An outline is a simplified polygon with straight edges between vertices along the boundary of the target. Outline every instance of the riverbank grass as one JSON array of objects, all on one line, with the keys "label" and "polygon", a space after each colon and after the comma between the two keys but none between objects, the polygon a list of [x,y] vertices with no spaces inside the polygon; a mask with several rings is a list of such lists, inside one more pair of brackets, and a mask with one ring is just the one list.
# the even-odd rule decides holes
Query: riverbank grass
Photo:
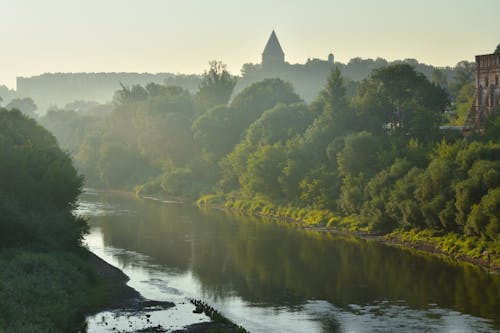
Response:
[{"label": "riverbank grass", "polygon": [[496,269],[500,268],[500,256],[496,255],[500,252],[500,242],[489,241],[483,238],[472,236],[466,236],[451,232],[447,233],[430,229],[422,230],[412,229],[406,231],[400,230],[396,230],[387,235],[386,238],[391,241],[395,241],[402,244],[412,245],[417,248],[421,247],[430,248],[442,253],[458,259],[467,257],[479,261],[485,266]]},{"label": "riverbank grass", "polygon": [[292,223],[297,223],[303,226],[335,228],[351,232],[364,233],[368,232],[368,226],[354,216],[340,217],[330,210],[324,209],[318,209],[310,207],[297,207],[290,205],[282,205],[273,203],[262,196],[258,196],[251,198],[243,198],[233,194],[226,195],[218,194],[211,194],[200,197],[197,201],[197,205],[203,207],[211,207],[241,212],[249,215],[262,216]]},{"label": "riverbank grass", "polygon": [[336,231],[353,233],[365,237],[377,236],[376,239],[384,242],[418,249],[428,252],[445,254],[450,257],[474,263],[495,271],[500,270],[500,243],[475,236],[466,236],[451,232],[447,233],[440,231],[427,229],[421,230],[414,229],[408,230],[396,230],[384,235],[376,235],[372,234],[367,224],[362,222],[360,218],[354,215],[341,217],[329,210],[306,207],[296,207],[289,205],[280,205],[271,202],[263,196],[258,196],[251,198],[246,198],[236,193],[224,195],[220,194],[205,195],[197,201],[198,206],[207,207],[212,207],[234,211],[249,215],[266,217],[287,223],[294,223],[301,227],[315,228],[327,231]]},{"label": "riverbank grass", "polygon": [[99,283],[95,275],[86,262],[84,253],[80,254],[57,252],[37,252],[19,249],[1,251],[0,258],[0,329],[1,333],[62,332],[72,332],[83,329],[85,313],[93,308],[103,304],[104,299],[99,291]]}]

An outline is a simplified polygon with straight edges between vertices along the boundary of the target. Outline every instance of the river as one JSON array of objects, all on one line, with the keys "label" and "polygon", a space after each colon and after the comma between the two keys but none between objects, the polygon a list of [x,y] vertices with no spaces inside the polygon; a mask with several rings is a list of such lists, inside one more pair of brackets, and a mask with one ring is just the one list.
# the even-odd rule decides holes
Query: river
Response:
[{"label": "river", "polygon": [[[129,285],[149,299],[174,301],[175,308],[148,313],[151,322],[175,330],[190,324],[209,320],[206,316],[192,313],[193,307],[186,299],[193,298],[204,300],[234,322],[252,332],[340,332],[344,333],[385,332],[498,332],[500,327],[500,278],[476,267],[433,256],[423,255],[374,242],[326,233],[302,230],[263,219],[241,216],[212,209],[199,209],[192,206],[138,199],[128,194],[86,191],[81,197],[78,213],[89,218],[90,232],[85,241],[91,251],[124,271],[131,278]],[[115,332],[119,330],[136,330],[146,327],[144,314],[115,311],[101,313],[87,318],[88,332]]]}]

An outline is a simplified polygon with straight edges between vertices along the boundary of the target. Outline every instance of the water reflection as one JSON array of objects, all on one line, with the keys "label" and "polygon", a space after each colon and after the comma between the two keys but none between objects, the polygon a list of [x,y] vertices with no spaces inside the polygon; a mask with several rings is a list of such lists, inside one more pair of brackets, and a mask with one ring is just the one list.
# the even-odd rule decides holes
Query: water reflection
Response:
[{"label": "water reflection", "polygon": [[143,281],[161,293],[187,295],[204,299],[212,303],[227,316],[253,331],[287,331],[346,332],[393,331],[404,332],[437,330],[483,332],[495,331],[492,325],[499,326],[500,279],[472,266],[445,262],[439,258],[419,255],[371,242],[311,231],[306,232],[273,223],[213,210],[201,210],[180,205],[169,205],[136,199],[127,195],[113,194],[101,194],[82,198],[84,202],[96,202],[113,207],[112,211],[128,211],[132,214],[96,214],[89,220],[94,229],[98,227],[105,249],[121,249],[112,255],[121,267],[145,270]]}]

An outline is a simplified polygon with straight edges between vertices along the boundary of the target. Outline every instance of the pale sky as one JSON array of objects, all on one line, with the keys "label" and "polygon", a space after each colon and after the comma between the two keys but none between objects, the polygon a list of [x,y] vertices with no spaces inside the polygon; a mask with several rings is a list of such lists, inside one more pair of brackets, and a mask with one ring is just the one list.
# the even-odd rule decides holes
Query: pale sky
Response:
[{"label": "pale sky", "polygon": [[239,74],[242,64],[249,62],[258,63],[263,49],[271,31],[275,29],[289,63],[303,63],[309,58],[326,58],[329,52],[334,52],[337,61],[347,62],[354,57],[371,58],[382,57],[390,60],[410,58],[438,66],[454,65],[461,60],[473,61],[476,54],[492,53],[500,39],[500,0],[285,0],[37,0],[0,0],[0,83],[14,88],[16,76],[30,76],[48,72],[147,72],[200,73],[208,67],[208,60],[222,60],[234,74]]}]

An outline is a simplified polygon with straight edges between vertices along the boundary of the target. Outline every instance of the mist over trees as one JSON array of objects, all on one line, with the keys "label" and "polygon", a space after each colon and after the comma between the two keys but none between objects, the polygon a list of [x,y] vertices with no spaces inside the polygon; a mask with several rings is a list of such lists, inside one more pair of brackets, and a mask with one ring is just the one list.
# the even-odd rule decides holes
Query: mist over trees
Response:
[{"label": "mist over trees", "polygon": [[[154,74],[146,73],[46,73],[41,75],[30,77],[20,77],[17,81],[17,91],[11,90],[4,86],[0,86],[0,95],[6,104],[15,98],[31,97],[39,108],[38,113],[43,114],[49,109],[58,108],[77,110],[84,110],[82,102],[93,104],[106,104],[110,102],[114,92],[123,86],[130,87],[136,85],[145,86],[150,83],[180,86],[194,94],[198,92],[202,76],[197,74],[187,75],[183,74],[161,73]],[[298,94],[308,103],[312,102],[326,83],[329,71],[335,66],[340,69],[346,81],[346,87],[349,95],[354,94],[357,83],[368,77],[373,70],[379,68],[390,65],[404,63],[412,66],[434,82],[438,80],[442,83],[454,81],[460,66],[467,64],[474,64],[463,61],[452,67],[437,68],[433,66],[421,63],[414,59],[399,60],[390,62],[382,58],[371,59],[353,58],[346,64],[338,62],[332,63],[322,59],[309,59],[303,64],[290,64],[285,62],[279,66],[264,67],[260,64],[244,64],[231,97],[235,97],[240,92],[253,83],[269,78],[278,78],[291,83]]]},{"label": "mist over trees", "polygon": [[11,110],[19,110],[25,115],[32,118],[36,118],[38,116],[36,112],[38,108],[34,102],[31,98],[13,98],[5,107],[6,109]]},{"label": "mist over trees", "polygon": [[308,59],[306,63],[302,64],[293,64],[285,63],[272,67],[264,67],[260,64],[243,64],[241,71],[241,77],[235,89],[236,94],[251,84],[267,78],[273,78],[278,77],[292,84],[300,96],[307,102],[312,102],[316,97],[326,83],[329,71],[334,67],[340,69],[346,81],[346,88],[349,95],[353,94],[356,88],[357,83],[367,78],[373,70],[391,65],[402,64],[408,64],[430,79],[436,71],[440,71],[442,80],[451,82],[455,79],[456,67],[451,67],[437,68],[433,66],[421,63],[414,59],[409,59],[393,61],[388,61],[382,58],[370,59],[363,59],[358,57],[352,59],[346,64],[338,62],[332,63],[322,59]]},{"label": "mist over trees", "polygon": [[[192,200],[207,194],[250,200],[330,211],[342,217],[355,217],[359,227],[374,232],[387,232],[397,228],[429,228],[478,236],[498,240],[498,212],[493,204],[500,180],[496,173],[500,157],[498,141],[489,142],[498,131],[498,122],[490,121],[483,136],[468,142],[440,131],[440,125],[459,121],[464,118],[472,99],[473,66],[469,63],[461,64],[452,80],[444,79],[442,73],[435,72],[431,80],[408,64],[396,64],[375,69],[368,77],[352,87],[350,80],[345,78],[338,67],[332,69],[324,87],[310,104],[305,103],[289,83],[280,79],[266,79],[252,84],[238,93],[232,93],[236,81],[220,62],[212,62],[200,82],[198,93],[193,93],[180,87],[155,84],[126,86],[116,92],[112,112],[100,117],[65,111],[51,112],[40,121],[56,134],[61,143],[71,149],[78,167],[86,176],[88,186],[134,189],[140,194]],[[488,169],[487,176],[480,176]]]}]

